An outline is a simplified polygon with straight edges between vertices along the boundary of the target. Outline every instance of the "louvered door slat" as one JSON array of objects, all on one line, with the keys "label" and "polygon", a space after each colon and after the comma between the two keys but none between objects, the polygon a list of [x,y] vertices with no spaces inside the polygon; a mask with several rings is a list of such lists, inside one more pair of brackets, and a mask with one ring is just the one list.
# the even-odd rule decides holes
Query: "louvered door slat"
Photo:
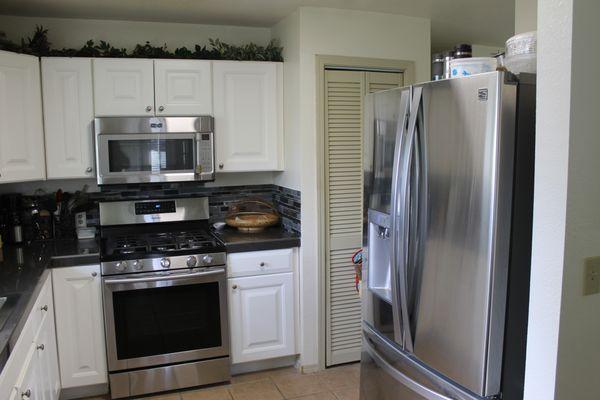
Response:
[{"label": "louvered door slat", "polygon": [[402,74],[394,73],[378,73],[359,71],[341,71],[327,70],[325,77],[325,156],[326,174],[325,178],[326,218],[327,320],[327,366],[359,360],[361,348],[361,323],[360,298],[355,289],[354,274],[354,267],[351,261],[352,254],[362,246],[363,207],[362,202],[363,173],[362,168],[362,119],[363,97],[366,93],[387,89],[402,84]]}]

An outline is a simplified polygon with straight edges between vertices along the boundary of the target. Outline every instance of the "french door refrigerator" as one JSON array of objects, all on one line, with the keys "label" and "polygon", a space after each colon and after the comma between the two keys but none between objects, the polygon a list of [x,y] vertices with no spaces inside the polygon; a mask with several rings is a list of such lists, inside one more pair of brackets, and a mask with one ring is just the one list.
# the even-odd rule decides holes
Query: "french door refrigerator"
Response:
[{"label": "french door refrigerator", "polygon": [[473,76],[432,82],[370,94],[366,97],[364,147],[365,214],[363,276],[363,343],[360,392],[360,400],[470,400],[486,398],[522,399],[530,264],[535,112],[535,76],[492,72]]}]

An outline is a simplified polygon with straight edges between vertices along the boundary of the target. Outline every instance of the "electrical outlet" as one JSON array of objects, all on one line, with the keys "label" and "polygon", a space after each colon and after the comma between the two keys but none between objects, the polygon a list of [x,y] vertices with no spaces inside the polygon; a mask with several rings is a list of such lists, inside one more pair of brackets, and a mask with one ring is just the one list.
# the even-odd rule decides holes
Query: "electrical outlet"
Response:
[{"label": "electrical outlet", "polygon": [[584,284],[583,295],[590,295],[600,293],[600,257],[596,257],[592,257],[586,258],[584,263],[585,267]]}]

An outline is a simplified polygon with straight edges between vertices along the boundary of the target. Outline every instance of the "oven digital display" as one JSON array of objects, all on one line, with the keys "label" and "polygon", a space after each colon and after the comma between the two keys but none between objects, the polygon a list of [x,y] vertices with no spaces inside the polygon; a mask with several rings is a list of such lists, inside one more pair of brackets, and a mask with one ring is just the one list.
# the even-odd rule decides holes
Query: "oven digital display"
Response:
[{"label": "oven digital display", "polygon": [[172,213],[176,212],[176,208],[175,201],[154,201],[152,202],[143,202],[135,203],[135,214],[138,215],[156,214],[165,213]]}]

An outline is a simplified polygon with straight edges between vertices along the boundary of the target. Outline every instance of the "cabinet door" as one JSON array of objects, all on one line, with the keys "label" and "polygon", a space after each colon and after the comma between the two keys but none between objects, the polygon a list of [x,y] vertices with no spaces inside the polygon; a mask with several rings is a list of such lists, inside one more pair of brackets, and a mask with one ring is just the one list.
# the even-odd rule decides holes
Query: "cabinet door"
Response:
[{"label": "cabinet door", "polygon": [[38,379],[40,380],[41,384],[42,393],[44,400],[57,400],[60,390],[60,381],[57,348],[54,313],[50,312],[44,316],[37,338],[34,342],[36,347],[36,354],[39,371]]},{"label": "cabinet door", "polygon": [[52,270],[59,359],[62,387],[66,388],[107,383],[107,373],[102,306],[100,268],[98,264],[65,268],[57,268]]},{"label": "cabinet door", "polygon": [[164,116],[181,116],[212,115],[212,90],[211,61],[197,60],[154,60],[155,80],[155,94],[156,114]]},{"label": "cabinet door", "polygon": [[282,170],[283,165],[283,130],[282,107],[282,63],[255,62],[214,61],[213,66],[213,76],[216,155],[218,168],[217,172]]},{"label": "cabinet door", "polygon": [[42,380],[40,377],[40,366],[38,362],[35,343],[32,343],[30,349],[25,365],[23,367],[19,381],[16,388],[17,390],[17,398],[24,400],[45,400],[44,395]]},{"label": "cabinet door", "polygon": [[77,178],[92,177],[94,160],[93,147],[93,118],[94,120],[91,59],[83,58],[42,58],[42,77],[44,116],[44,125],[46,149],[46,167],[48,179]]},{"label": "cabinet door", "polygon": [[154,89],[153,60],[115,59],[93,59],[94,100],[95,116],[149,116],[154,115]]},{"label": "cabinet door", "polygon": [[229,304],[231,333],[232,363],[238,363],[291,355],[295,353],[294,318],[293,274],[289,273],[228,279],[230,298]]},{"label": "cabinet door", "polygon": [[44,146],[39,61],[37,57],[0,51],[0,183],[9,182],[35,180],[41,180],[45,178]]}]

